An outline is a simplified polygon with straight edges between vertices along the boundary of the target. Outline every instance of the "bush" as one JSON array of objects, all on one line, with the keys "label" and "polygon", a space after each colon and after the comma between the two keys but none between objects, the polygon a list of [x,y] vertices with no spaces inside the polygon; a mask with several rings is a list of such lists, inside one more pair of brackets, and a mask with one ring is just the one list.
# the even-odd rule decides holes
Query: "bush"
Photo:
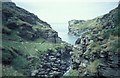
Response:
[{"label": "bush", "polygon": [[115,36],[120,36],[120,27],[118,27],[112,30],[113,32],[110,33]]},{"label": "bush", "polygon": [[2,69],[2,76],[23,76],[23,74],[17,71],[11,66],[4,66],[3,64]]},{"label": "bush", "polygon": [[20,68],[21,69],[22,68],[26,68],[28,65],[28,63],[27,59],[21,56],[19,56],[15,58],[12,63],[14,67],[14,68],[19,69]]},{"label": "bush", "polygon": [[6,65],[10,65],[14,57],[11,53],[11,51],[7,49],[4,49],[3,47],[2,52],[2,64]]},{"label": "bush", "polygon": [[120,31],[120,27],[116,27],[116,28],[105,30],[103,34],[103,38],[107,39],[111,36],[110,35],[116,36],[120,36],[120,32],[118,31]]}]

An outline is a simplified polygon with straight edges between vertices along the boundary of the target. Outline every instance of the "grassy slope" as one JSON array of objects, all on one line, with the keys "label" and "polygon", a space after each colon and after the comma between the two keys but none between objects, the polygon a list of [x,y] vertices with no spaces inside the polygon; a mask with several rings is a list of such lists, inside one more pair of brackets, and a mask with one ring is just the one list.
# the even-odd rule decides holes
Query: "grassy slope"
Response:
[{"label": "grassy slope", "polygon": [[[18,7],[13,4],[4,5],[4,2],[3,5],[3,9],[2,7],[3,14],[6,14],[5,17],[3,17],[2,30],[4,30],[2,34],[2,47],[1,45],[2,51],[2,56],[3,66],[2,70],[3,72],[3,76],[17,76],[26,75],[30,75],[31,70],[35,70],[33,69],[36,68],[37,64],[41,63],[40,62],[39,56],[44,53],[46,53],[48,49],[52,49],[54,53],[55,52],[57,47],[64,48],[65,46],[65,45],[60,43],[56,43],[50,42],[45,39],[41,37],[38,38],[34,40],[27,40],[19,36],[18,33],[20,33],[18,29],[12,29],[7,27],[8,20],[17,19],[12,21],[13,23],[14,21],[16,25],[19,26],[23,24],[27,24],[28,26],[32,26],[32,31],[29,31],[31,33],[38,30],[42,31],[47,30],[54,31],[49,25],[42,21],[41,21],[38,19],[32,14],[26,11],[25,10]],[[28,15],[33,17],[28,19],[24,19],[24,20],[19,18],[19,16],[22,16],[23,14],[23,17]],[[35,24],[31,24],[31,20],[35,22],[37,23]],[[29,57],[33,57],[32,60],[32,61],[27,58]],[[6,16],[7,14],[9,15],[13,15],[12,18],[8,16]],[[26,28],[26,30],[22,31],[23,32],[28,31]],[[34,19],[34,20],[31,19],[35,18]],[[7,18],[7,22],[6,20]]]},{"label": "grassy slope", "polygon": [[[105,52],[118,53],[119,55],[120,49],[120,17],[119,19],[120,15],[120,6],[111,11],[107,14],[100,17],[98,17],[94,19],[86,21],[84,24],[75,24],[71,26],[72,29],[81,30],[91,29],[92,31],[85,33],[85,35],[89,36],[93,41],[94,42],[90,44],[87,48],[91,49],[90,53],[85,52],[87,53],[85,54],[89,56],[90,54],[93,55],[95,53],[101,52],[101,51]],[[97,67],[101,62],[97,59],[95,60],[88,65],[86,69],[85,69],[86,70],[91,73],[95,73],[97,71]],[[106,26],[107,26],[109,22],[110,23],[112,22],[114,24],[114,28],[109,28],[107,29],[103,27]],[[71,71],[73,71],[72,69],[69,74],[70,76],[73,75],[71,76],[77,75],[75,76],[79,75],[77,74]],[[103,41],[102,42],[98,41],[97,40],[98,36],[99,37],[103,38]],[[78,56],[76,56],[79,51],[77,52],[76,52],[73,54],[77,57]],[[96,33],[92,32],[94,31],[98,31]],[[75,33],[79,35],[81,33]],[[80,70],[81,71],[82,70],[84,70],[84,69],[81,69]],[[78,69],[75,71],[79,71]]]},{"label": "grassy slope", "polygon": [[84,29],[89,28],[99,27],[99,22],[98,24],[97,19],[101,18],[102,16],[101,17],[97,17],[91,20],[88,20],[82,24],[80,23],[81,24],[78,23],[71,26],[71,28],[76,29],[82,29],[80,30]]},{"label": "grassy slope", "polygon": [[[4,76],[8,76],[12,75],[10,76],[18,75],[16,76],[23,75],[23,73],[26,73],[26,70],[30,69],[25,66],[28,66],[29,68],[31,61],[27,60],[26,56],[35,57],[35,59],[38,59],[40,54],[46,53],[48,49],[52,49],[54,53],[56,51],[54,50],[58,47],[62,47],[60,48],[64,47],[64,45],[48,42],[47,43],[46,39],[44,43],[41,42],[44,40],[40,39],[38,41],[34,42],[30,42],[24,41],[26,42],[11,41],[7,40],[3,40],[3,45],[2,47],[9,51],[13,51],[12,52],[16,57],[12,60],[11,64],[6,66],[6,65],[4,66],[3,64],[3,76],[6,75]],[[3,58],[9,60],[9,59],[11,56],[9,52],[5,51],[2,52],[4,52],[3,54]],[[19,52],[19,55],[18,53],[17,55],[16,52],[14,52],[13,48]],[[28,68],[26,69],[20,70],[24,67]],[[22,57],[20,54],[19,56],[20,53],[23,54]],[[36,61],[35,61],[35,63],[40,63]],[[14,73],[10,73],[12,70]],[[19,65],[23,65],[22,67]],[[17,74],[14,74],[15,72]],[[38,61],[40,61],[39,59]],[[18,58],[19,57],[21,58]],[[24,60],[21,60],[22,59]],[[17,67],[19,68],[16,68]]]}]

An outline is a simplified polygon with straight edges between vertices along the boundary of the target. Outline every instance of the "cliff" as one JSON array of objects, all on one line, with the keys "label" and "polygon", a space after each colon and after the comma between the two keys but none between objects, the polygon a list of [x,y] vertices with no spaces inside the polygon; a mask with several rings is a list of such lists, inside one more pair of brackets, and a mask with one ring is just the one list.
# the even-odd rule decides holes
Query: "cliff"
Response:
[{"label": "cliff", "polygon": [[[32,76],[47,77],[62,76],[69,66],[69,61],[68,61],[70,58],[69,52],[73,50],[72,49],[71,46],[63,42],[62,41],[60,37],[58,37],[58,33],[54,30],[51,27],[48,23],[41,20],[35,15],[17,6],[16,5],[15,3],[11,2],[2,2],[2,34],[1,32],[2,38],[2,44],[1,48],[2,52],[2,75],[5,76]],[[67,61],[65,60],[68,59]]]},{"label": "cliff", "polygon": [[[58,42],[60,41],[60,37],[59,39],[57,32],[53,30],[49,24],[41,20],[35,15],[21,8],[17,7],[14,3],[10,2],[4,2],[2,5],[2,18],[4,27],[3,28],[3,34],[8,34],[6,35],[10,34],[9,35],[11,34],[10,30],[8,33],[7,28],[12,31],[17,31],[17,33],[16,34],[20,36],[22,38],[28,40],[34,40],[39,38],[40,37],[41,37],[48,40],[49,41],[54,42]],[[44,32],[44,36],[43,34]]]},{"label": "cliff", "polygon": [[[69,33],[74,34],[72,35],[80,36],[75,43],[76,44],[74,50],[75,50],[72,56],[73,63],[73,67],[71,71],[69,73],[74,75],[81,76],[98,76],[96,77],[102,76],[110,78],[114,77],[118,77],[120,76],[119,72],[120,74],[120,51],[119,53],[120,47],[120,32],[119,34],[120,28],[120,5],[118,5],[118,7],[109,12],[109,13],[99,17],[86,21],[83,23],[80,22],[69,25]],[[74,73],[76,74],[73,74]]]}]

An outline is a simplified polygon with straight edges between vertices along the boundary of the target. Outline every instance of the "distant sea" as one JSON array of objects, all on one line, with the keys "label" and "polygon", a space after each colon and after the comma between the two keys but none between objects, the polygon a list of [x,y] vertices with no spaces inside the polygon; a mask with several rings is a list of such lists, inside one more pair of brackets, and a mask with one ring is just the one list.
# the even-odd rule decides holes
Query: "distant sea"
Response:
[{"label": "distant sea", "polygon": [[62,40],[70,44],[74,45],[76,40],[77,40],[78,37],[68,34],[68,24],[64,23],[52,23],[50,24],[53,29],[58,32],[58,35],[61,39],[62,37]]}]

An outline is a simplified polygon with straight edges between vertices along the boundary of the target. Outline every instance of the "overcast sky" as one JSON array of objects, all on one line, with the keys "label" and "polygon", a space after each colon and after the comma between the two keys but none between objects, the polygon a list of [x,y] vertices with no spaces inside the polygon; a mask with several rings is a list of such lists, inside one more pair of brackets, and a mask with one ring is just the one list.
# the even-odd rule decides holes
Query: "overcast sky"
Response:
[{"label": "overcast sky", "polygon": [[65,23],[69,21],[70,20],[75,19],[82,20],[86,20],[91,19],[98,16],[108,13],[108,12],[116,7],[117,7],[117,5],[119,0],[99,0],[101,1],[95,0],[89,0],[89,3],[88,0],[11,0],[14,2],[19,6],[33,13],[39,17],[40,19],[45,21],[49,23]]}]

